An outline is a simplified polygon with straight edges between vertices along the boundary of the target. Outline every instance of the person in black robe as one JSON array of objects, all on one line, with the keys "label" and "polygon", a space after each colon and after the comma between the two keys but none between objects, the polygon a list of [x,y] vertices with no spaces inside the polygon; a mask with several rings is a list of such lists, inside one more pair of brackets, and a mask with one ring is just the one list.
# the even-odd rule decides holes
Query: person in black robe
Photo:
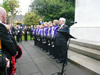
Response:
[{"label": "person in black robe", "polygon": [[11,31],[13,37],[15,38],[16,33],[15,35],[16,28],[15,30],[14,26],[12,26]]},{"label": "person in black robe", "polygon": [[34,29],[32,24],[31,27],[29,31],[30,31],[30,40],[33,40],[33,31]]},{"label": "person in black robe", "polygon": [[26,26],[25,25],[24,32],[24,38],[26,42],[27,40],[27,32],[28,30]]},{"label": "person in black robe", "polygon": [[22,28],[20,26],[19,24],[16,30],[17,34],[17,42],[22,42]]}]

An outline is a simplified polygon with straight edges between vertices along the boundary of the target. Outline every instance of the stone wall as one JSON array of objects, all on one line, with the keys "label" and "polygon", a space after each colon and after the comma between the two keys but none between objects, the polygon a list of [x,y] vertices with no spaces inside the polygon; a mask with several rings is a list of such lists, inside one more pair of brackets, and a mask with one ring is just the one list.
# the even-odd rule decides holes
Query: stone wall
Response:
[{"label": "stone wall", "polygon": [[76,0],[76,4],[75,15],[75,21],[78,23],[74,25],[71,27],[71,34],[75,36],[75,37],[79,39],[92,41],[99,42],[100,42],[100,0]]}]

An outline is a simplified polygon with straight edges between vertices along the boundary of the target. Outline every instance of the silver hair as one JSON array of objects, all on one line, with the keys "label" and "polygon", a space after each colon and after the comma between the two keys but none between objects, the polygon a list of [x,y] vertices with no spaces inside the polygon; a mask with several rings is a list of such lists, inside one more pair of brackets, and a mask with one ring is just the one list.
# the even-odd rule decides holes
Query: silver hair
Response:
[{"label": "silver hair", "polygon": [[0,12],[1,14],[5,12],[6,14],[6,10],[2,7],[0,7]]},{"label": "silver hair", "polygon": [[64,25],[66,23],[66,19],[64,18],[60,18],[59,21],[64,21]]}]

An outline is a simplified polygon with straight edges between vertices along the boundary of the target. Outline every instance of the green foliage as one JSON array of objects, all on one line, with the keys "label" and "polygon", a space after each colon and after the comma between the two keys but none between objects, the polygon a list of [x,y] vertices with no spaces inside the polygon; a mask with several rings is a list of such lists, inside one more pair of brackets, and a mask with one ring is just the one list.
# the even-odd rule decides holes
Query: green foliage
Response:
[{"label": "green foliage", "polygon": [[15,9],[19,8],[19,1],[17,0],[4,0],[2,6],[5,10],[6,10],[8,19],[9,19],[10,16],[11,18],[11,20],[10,21],[12,25],[14,23],[14,19],[16,15],[17,12],[19,12]]},{"label": "green foliage", "polygon": [[63,17],[67,19],[67,20],[66,24],[71,25],[70,22],[70,21],[74,21],[74,15],[75,11],[74,4],[75,3],[74,0],[36,0],[33,2],[32,3],[30,6],[31,9],[33,12],[34,10],[39,12],[37,13],[41,16],[44,16],[44,20],[47,21],[51,21],[55,19],[60,19],[58,18]]},{"label": "green foliage", "polygon": [[33,12],[29,12],[25,14],[24,19],[24,24],[27,25],[35,25],[39,24],[39,19],[41,19],[41,17],[35,13]]},{"label": "green foliage", "polygon": [[16,8],[20,7],[19,6],[19,1],[17,0],[4,0],[2,5],[3,9],[4,7],[7,12],[8,17],[10,14],[10,16],[15,15],[16,15],[17,11]]}]

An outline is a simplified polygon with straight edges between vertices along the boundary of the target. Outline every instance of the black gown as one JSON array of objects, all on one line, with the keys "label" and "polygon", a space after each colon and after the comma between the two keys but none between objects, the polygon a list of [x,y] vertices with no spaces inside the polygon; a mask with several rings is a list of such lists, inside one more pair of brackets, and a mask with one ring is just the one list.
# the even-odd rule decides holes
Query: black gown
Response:
[{"label": "black gown", "polygon": [[26,42],[27,40],[27,29],[28,28],[24,29],[24,34],[25,32],[24,37]]},{"label": "black gown", "polygon": [[[2,45],[2,53],[6,58],[10,59],[11,62],[11,56],[15,56],[16,55],[16,52],[17,51],[14,42],[11,40],[11,38],[9,37],[8,31],[4,25],[0,23],[0,39],[1,39],[1,45]],[[9,72],[11,72],[9,71]],[[9,75],[10,73],[8,75]],[[9,70],[9,69],[8,70]]]}]

